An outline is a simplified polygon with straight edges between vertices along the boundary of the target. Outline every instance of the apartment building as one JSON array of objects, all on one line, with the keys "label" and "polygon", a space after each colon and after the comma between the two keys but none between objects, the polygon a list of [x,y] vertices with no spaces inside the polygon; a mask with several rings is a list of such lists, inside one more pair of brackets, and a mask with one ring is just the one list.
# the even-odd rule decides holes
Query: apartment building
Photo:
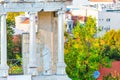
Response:
[{"label": "apartment building", "polygon": [[120,3],[119,5],[120,0],[90,0],[90,5],[93,7],[98,9],[99,10],[103,10],[112,9],[116,9],[120,8]]},{"label": "apartment building", "polygon": [[81,8],[80,6],[78,10],[71,10],[71,15],[72,17],[75,16],[73,17],[77,16],[77,20],[82,23],[85,23],[86,19],[85,21],[86,17],[91,16],[94,18],[96,18],[97,29],[98,28],[102,29],[100,30],[102,31],[98,34],[101,35],[102,35],[106,32],[112,29],[118,30],[119,28],[120,30],[120,22],[119,24],[120,18],[120,14],[118,9],[118,11],[116,10],[105,10],[107,11],[103,10],[101,11],[93,7],[88,6],[90,7],[82,6]]}]

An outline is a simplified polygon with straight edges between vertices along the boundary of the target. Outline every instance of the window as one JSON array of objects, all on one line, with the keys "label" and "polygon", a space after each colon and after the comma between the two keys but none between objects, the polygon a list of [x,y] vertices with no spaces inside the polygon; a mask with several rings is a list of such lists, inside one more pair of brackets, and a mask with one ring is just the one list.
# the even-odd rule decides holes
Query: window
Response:
[{"label": "window", "polygon": [[109,22],[110,22],[110,18],[107,18],[106,21]]},{"label": "window", "polygon": [[106,26],[108,27],[104,27],[104,29],[106,32],[110,30],[110,26]]}]

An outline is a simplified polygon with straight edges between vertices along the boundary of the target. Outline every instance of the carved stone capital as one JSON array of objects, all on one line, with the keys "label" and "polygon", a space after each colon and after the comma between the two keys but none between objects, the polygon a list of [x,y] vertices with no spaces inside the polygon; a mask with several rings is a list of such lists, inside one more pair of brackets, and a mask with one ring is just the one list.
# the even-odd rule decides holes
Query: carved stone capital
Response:
[{"label": "carved stone capital", "polygon": [[38,12],[29,12],[29,15],[34,15]]},{"label": "carved stone capital", "polygon": [[58,10],[57,14],[59,15],[63,14],[62,15],[66,12],[63,10]]}]

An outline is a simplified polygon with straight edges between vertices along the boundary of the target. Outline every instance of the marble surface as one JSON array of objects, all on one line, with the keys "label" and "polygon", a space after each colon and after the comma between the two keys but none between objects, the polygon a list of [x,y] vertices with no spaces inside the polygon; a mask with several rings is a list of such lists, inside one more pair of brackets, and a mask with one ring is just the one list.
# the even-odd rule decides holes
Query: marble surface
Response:
[{"label": "marble surface", "polygon": [[15,75],[11,76],[8,76],[7,80],[32,80],[31,77],[31,75]]}]

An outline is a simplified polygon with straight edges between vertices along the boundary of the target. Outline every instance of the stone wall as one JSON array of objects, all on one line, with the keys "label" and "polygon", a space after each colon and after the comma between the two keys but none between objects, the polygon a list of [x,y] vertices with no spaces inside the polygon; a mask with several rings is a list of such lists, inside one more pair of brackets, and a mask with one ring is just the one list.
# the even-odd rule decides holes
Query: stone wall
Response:
[{"label": "stone wall", "polygon": [[[56,70],[57,56],[57,39],[58,41],[57,36],[57,17],[54,17],[53,12],[39,12],[38,15],[38,32],[36,34],[36,42],[37,50],[36,48],[37,54],[37,62],[38,66],[39,74],[42,74],[43,70],[43,56],[42,54],[44,46],[47,46],[51,54],[52,63],[51,61],[52,69],[52,74],[55,74]],[[27,68],[29,56],[29,34],[23,34],[23,47],[22,45],[23,49],[22,47],[23,51],[22,49],[23,53],[23,61],[24,73],[27,74]]]},{"label": "stone wall", "polygon": [[29,53],[29,34],[28,33],[24,33],[23,35],[22,33],[22,56],[23,62],[22,60],[23,64],[23,68],[24,74],[27,74],[28,70],[27,67],[29,60],[29,55],[28,57]]}]

